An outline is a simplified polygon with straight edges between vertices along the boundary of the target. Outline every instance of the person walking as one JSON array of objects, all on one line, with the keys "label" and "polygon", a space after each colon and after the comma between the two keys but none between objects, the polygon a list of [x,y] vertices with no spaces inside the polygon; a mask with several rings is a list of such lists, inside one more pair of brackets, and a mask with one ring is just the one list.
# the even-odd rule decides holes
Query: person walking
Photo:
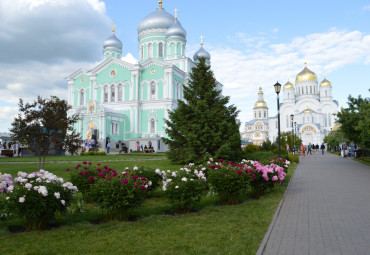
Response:
[{"label": "person walking", "polygon": [[301,154],[304,158],[305,154],[305,147],[302,143],[300,147],[301,153]]},{"label": "person walking", "polygon": [[312,147],[311,143],[309,143],[308,148],[307,156],[308,154],[312,155]]},{"label": "person walking", "polygon": [[325,147],[324,143],[323,142],[321,146],[322,154],[323,155],[324,155]]},{"label": "person walking", "polygon": [[111,145],[110,141],[108,141],[107,146],[107,154],[111,153],[110,152],[110,149]]}]

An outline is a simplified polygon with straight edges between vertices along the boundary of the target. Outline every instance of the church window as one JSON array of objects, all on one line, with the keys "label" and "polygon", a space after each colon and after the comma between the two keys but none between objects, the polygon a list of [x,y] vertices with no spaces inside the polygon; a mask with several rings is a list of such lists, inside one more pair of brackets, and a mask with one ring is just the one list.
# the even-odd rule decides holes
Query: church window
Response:
[{"label": "church window", "polygon": [[111,86],[111,102],[115,102],[115,86]]},{"label": "church window", "polygon": [[150,133],[155,133],[155,119],[153,118],[151,118],[150,123]]},{"label": "church window", "polygon": [[150,97],[152,100],[156,99],[156,86],[155,82],[152,82],[150,86]]},{"label": "church window", "polygon": [[80,105],[84,105],[84,99],[85,95],[84,90],[81,90],[80,93]]},{"label": "church window", "polygon": [[266,118],[266,110],[264,113],[264,118]]},{"label": "church window", "polygon": [[302,93],[301,93],[303,96],[304,92],[303,87],[301,87]]},{"label": "church window", "polygon": [[164,43],[160,42],[158,47],[159,57],[163,57],[163,51],[164,53],[163,48],[163,44]]},{"label": "church window", "polygon": [[259,110],[259,118],[261,118],[261,112]]},{"label": "church window", "polygon": [[174,55],[175,53],[175,47],[176,49],[175,43],[171,43],[170,46],[170,55]]},{"label": "church window", "polygon": [[181,44],[180,42],[178,43],[177,44],[177,55],[181,55],[181,47],[182,49]]},{"label": "church window", "polygon": [[122,94],[123,92],[122,85],[119,85],[118,90],[118,101],[121,102],[122,100]]},{"label": "church window", "polygon": [[108,86],[105,86],[104,89],[104,103],[108,102]]},{"label": "church window", "polygon": [[153,45],[150,43],[149,42],[148,49],[148,57],[151,58],[153,57]]},{"label": "church window", "polygon": [[310,86],[310,94],[312,94],[312,86]]},{"label": "church window", "polygon": [[115,121],[112,121],[111,126],[111,131],[112,135],[119,135],[119,122]]}]

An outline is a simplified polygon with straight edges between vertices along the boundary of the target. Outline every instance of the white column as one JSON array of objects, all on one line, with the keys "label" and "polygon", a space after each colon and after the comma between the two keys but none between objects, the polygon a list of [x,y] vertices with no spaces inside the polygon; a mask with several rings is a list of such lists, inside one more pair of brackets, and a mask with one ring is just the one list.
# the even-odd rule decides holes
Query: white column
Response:
[{"label": "white column", "polygon": [[115,102],[118,102],[118,87],[116,84],[115,89]]},{"label": "white column", "polygon": [[111,95],[111,91],[112,87],[110,85],[108,88],[108,102],[111,102],[112,100]]}]

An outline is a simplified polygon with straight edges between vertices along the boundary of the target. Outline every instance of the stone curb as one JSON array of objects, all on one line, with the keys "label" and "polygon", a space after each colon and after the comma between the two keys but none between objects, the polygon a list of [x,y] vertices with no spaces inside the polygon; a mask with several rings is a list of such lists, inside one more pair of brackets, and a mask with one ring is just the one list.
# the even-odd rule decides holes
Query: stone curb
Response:
[{"label": "stone curb", "polygon": [[[279,204],[267,231],[260,245],[258,251],[257,249],[256,255],[262,255],[263,253],[270,236],[273,228],[275,224],[277,218],[280,212],[282,205],[285,200],[290,184],[292,181],[296,171],[295,170],[293,174],[291,177],[287,186],[287,188],[283,196],[283,197],[279,203]],[[297,166],[298,168],[298,165]]]}]

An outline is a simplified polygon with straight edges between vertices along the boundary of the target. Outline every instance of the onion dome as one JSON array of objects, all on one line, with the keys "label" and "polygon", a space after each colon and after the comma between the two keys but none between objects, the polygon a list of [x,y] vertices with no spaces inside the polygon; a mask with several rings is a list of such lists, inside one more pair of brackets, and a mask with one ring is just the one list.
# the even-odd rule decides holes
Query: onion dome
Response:
[{"label": "onion dome", "polygon": [[159,6],[156,10],[155,12],[151,13],[148,15],[142,20],[140,22],[137,29],[138,34],[146,30],[155,29],[168,29],[174,22],[174,17],[170,14],[166,12],[162,6],[162,1],[159,1]]},{"label": "onion dome", "polygon": [[307,104],[307,109],[303,112],[306,113],[312,113],[312,111]]},{"label": "onion dome", "polygon": [[317,77],[316,74],[307,68],[307,64],[305,62],[305,67],[296,77],[296,83],[298,82],[313,81],[317,81]]},{"label": "onion dome", "polygon": [[194,54],[193,59],[196,63],[200,57],[204,57],[206,60],[207,61],[209,62],[211,58],[210,54],[203,48],[203,46],[201,46],[201,48]]},{"label": "onion dome", "polygon": [[175,17],[175,22],[169,27],[166,33],[166,39],[168,39],[170,37],[181,37],[185,39],[187,34],[185,30],[177,19]]},{"label": "onion dome", "polygon": [[294,89],[294,85],[291,83],[290,82],[288,78],[288,82],[283,86],[283,89]]},{"label": "onion dome", "polygon": [[320,81],[320,87],[331,87],[331,82],[326,79],[326,74],[324,74],[324,79],[321,83]]},{"label": "onion dome", "polygon": [[258,101],[254,104],[254,108],[268,108],[267,104],[266,103],[263,99],[263,94],[261,86],[259,89],[258,96]]},{"label": "onion dome", "polygon": [[115,36],[114,32],[113,30],[113,34],[104,42],[104,50],[115,49],[121,51],[122,51],[122,46],[123,46],[121,41]]}]

